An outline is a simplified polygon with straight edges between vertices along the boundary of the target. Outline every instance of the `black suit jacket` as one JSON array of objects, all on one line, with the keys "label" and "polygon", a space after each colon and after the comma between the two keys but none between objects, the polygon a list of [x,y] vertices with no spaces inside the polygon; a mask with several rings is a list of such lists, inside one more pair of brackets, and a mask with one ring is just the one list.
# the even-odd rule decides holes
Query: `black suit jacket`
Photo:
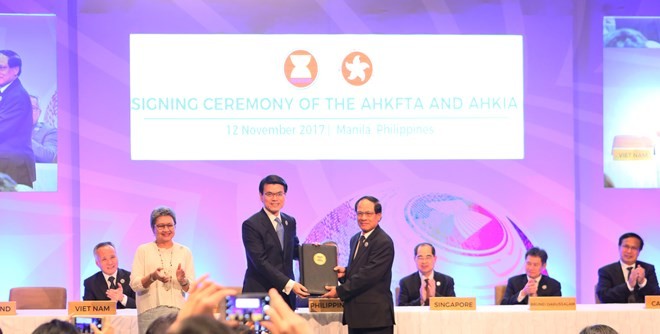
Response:
[{"label": "black suit jacket", "polygon": [[377,226],[370,235],[354,260],[352,256],[355,252],[356,246],[360,238],[360,233],[353,236],[350,241],[350,255],[345,277],[341,280],[343,284],[336,288],[337,294],[344,303],[343,322],[350,328],[368,328],[393,326],[395,322],[394,317],[394,306],[390,287],[392,276],[392,268],[395,251],[392,240],[383,229]]},{"label": "black suit jacket", "polygon": [[626,279],[621,268],[620,262],[616,262],[605,266],[598,270],[598,281],[596,290],[598,297],[602,303],[628,303],[628,295],[634,294],[636,303],[644,303],[646,295],[656,295],[660,294],[660,289],[658,285],[658,280],[655,271],[654,266],[645,262],[637,261],[636,265],[643,267],[645,270],[645,276],[648,282],[643,289],[636,286],[634,291],[630,291],[626,283]]},{"label": "black suit jacket", "polygon": [[[420,294],[421,282],[419,272],[415,272],[403,278],[399,282],[399,297],[398,306],[421,306],[421,298]],[[455,297],[454,284],[453,278],[447,275],[434,271],[434,279],[436,283],[435,292],[435,297]]]},{"label": "black suit jacket", "polygon": [[15,181],[19,184],[31,186],[36,179],[36,171],[34,154],[32,148],[32,111],[30,97],[22,85],[19,79],[15,79],[5,90],[0,101],[0,172],[8,174]]},{"label": "black suit jacket", "polygon": [[242,223],[242,238],[246,253],[247,267],[243,283],[243,292],[266,292],[271,288],[275,288],[295,311],[295,293],[291,292],[288,296],[282,291],[288,281],[294,279],[293,268],[293,260],[298,258],[299,241],[296,235],[296,220],[291,216],[280,212],[284,230],[284,248],[282,249],[276,232],[264,209],[258,212]]},{"label": "black suit jacket", "polygon": [[[83,300],[110,300],[106,295],[106,291],[108,290],[108,284],[102,272],[100,271],[84,280],[84,293]],[[123,289],[123,293],[128,297],[126,307],[119,302],[117,302],[117,309],[130,308],[136,308],[135,293],[130,286],[130,278],[131,272],[122,269],[118,269],[117,274],[116,283],[121,285]]]},{"label": "black suit jacket", "polygon": [[[527,274],[518,275],[518,276],[511,277],[508,281],[505,294],[500,305],[528,304],[529,299],[527,295],[521,302],[516,301],[521,290],[524,288],[528,281]],[[547,276],[542,275],[538,285],[537,296],[561,296],[561,284],[556,280]]]}]

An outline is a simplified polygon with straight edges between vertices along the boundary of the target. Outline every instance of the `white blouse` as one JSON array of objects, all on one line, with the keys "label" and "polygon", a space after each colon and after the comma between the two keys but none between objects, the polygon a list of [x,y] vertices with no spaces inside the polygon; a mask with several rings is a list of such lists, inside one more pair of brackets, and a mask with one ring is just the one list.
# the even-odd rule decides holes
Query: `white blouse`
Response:
[{"label": "white blouse", "polygon": [[[179,263],[186,274],[186,278],[192,283],[195,275],[192,254],[189,248],[175,242],[170,249],[158,248],[155,242],[150,242],[140,245],[137,249],[135,255],[131,273],[130,286],[136,293],[136,303],[138,314],[159,306],[169,306],[181,309],[185,301],[185,293],[176,278],[176,271],[179,265]],[[147,289],[142,284],[142,278],[153,272],[161,266],[165,274],[171,276],[171,280],[167,284],[160,281],[153,282]]]}]

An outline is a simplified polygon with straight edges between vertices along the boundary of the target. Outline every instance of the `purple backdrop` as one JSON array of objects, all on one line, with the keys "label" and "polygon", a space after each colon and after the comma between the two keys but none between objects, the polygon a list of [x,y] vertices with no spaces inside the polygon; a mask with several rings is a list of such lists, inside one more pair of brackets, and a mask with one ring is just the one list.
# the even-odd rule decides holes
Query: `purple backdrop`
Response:
[{"label": "purple backdrop", "polygon": [[[532,243],[549,251],[548,273],[562,282],[564,296],[576,295],[581,303],[592,303],[597,268],[617,259],[616,239],[625,231],[634,230],[648,239],[641,258],[652,261],[658,254],[656,191],[603,189],[602,158],[602,15],[652,15],[660,9],[656,1],[589,1],[574,5],[572,1],[401,1],[364,0],[349,2],[286,1],[286,5],[260,1],[117,1],[85,0],[67,2],[40,0],[0,5],[2,12],[56,13],[57,19],[60,151],[58,192],[6,194],[0,195],[0,251],[6,255],[0,266],[0,297],[13,286],[56,285],[67,287],[70,301],[80,298],[82,279],[96,271],[91,249],[98,241],[111,240],[119,247],[120,266],[130,269],[136,245],[153,240],[147,216],[156,205],[169,205],[178,213],[177,241],[192,247],[197,273],[209,272],[213,278],[228,285],[240,285],[246,263],[240,236],[241,221],[260,208],[257,187],[260,178],[273,172],[284,177],[290,185],[285,211],[298,218],[300,239],[314,241],[333,237],[346,249],[345,238],[357,230],[350,208],[356,197],[370,193],[384,200],[383,227],[395,238],[396,250],[394,276],[396,280],[414,270],[412,247],[422,241],[432,241],[439,249],[438,269],[456,278],[458,295],[479,297],[481,303],[492,303],[492,286],[522,271],[524,248]],[[129,149],[129,33],[311,33],[520,34],[524,36],[525,98],[525,156],[524,160],[440,161],[383,161],[171,162],[131,161]],[[185,62],[195,60],[195,54],[162,71],[185,71]]]}]

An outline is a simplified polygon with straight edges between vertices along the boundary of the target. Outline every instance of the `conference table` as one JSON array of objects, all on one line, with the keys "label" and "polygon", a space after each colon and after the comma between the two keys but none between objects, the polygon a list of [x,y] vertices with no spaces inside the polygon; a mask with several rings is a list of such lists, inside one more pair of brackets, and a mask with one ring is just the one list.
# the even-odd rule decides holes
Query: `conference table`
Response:
[{"label": "conference table", "polygon": [[[530,311],[528,305],[516,305],[506,306],[492,305],[478,306],[474,311],[431,311],[428,306],[408,307],[395,307],[395,318],[396,324],[394,333],[399,334],[434,333],[464,333],[549,334],[578,333],[584,327],[595,324],[606,324],[614,328],[621,334],[660,333],[660,310],[645,309],[645,304],[578,304],[576,310],[566,311]],[[347,327],[341,325],[342,313],[309,313],[307,309],[302,309],[297,312],[306,319],[313,329],[312,333],[325,334],[343,334],[348,333]]]},{"label": "conference table", "polygon": [[[395,307],[396,324],[394,332],[398,334],[434,333],[477,333],[538,334],[577,333],[586,326],[596,324],[606,324],[614,328],[621,334],[660,333],[660,310],[646,310],[644,304],[578,304],[576,311],[530,311],[527,305],[499,306],[492,305],[480,306],[474,311],[431,311],[428,307]],[[62,320],[68,320],[67,310],[18,310],[16,316],[0,316],[0,328],[6,334],[30,334],[38,326],[55,318]],[[342,314],[338,312],[322,313],[310,313],[308,309],[303,308],[296,311],[308,321],[313,333],[324,334],[343,334],[348,332],[341,322]],[[137,319],[136,310],[121,309],[114,316],[106,316],[117,334],[137,334]]]},{"label": "conference table", "polygon": [[[4,334],[30,334],[40,325],[54,319],[69,321],[69,316],[66,309],[47,309],[45,310],[17,310],[17,315],[5,316],[0,316],[0,328]],[[109,320],[112,327],[115,327],[115,334],[138,334],[137,314],[135,309],[118,309],[116,315],[103,316],[105,321]]]}]

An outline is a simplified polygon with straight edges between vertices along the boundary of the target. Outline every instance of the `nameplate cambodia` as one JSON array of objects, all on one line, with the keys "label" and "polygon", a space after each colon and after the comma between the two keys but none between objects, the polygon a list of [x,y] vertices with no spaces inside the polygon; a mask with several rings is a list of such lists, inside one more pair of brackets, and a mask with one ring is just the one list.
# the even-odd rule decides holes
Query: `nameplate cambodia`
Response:
[{"label": "nameplate cambodia", "polygon": [[0,302],[0,316],[11,315],[16,315],[16,302],[14,301],[10,301],[8,302]]},{"label": "nameplate cambodia", "polygon": [[116,315],[116,302],[112,301],[69,301],[68,304],[68,315]]},{"label": "nameplate cambodia", "polygon": [[660,309],[660,296],[658,295],[646,295],[645,298],[645,307],[648,309]]},{"label": "nameplate cambodia", "polygon": [[576,310],[576,297],[557,297],[553,296],[551,297],[529,297],[529,310]]},{"label": "nameplate cambodia", "polygon": [[429,303],[431,310],[476,310],[476,297],[431,297]]},{"label": "nameplate cambodia", "polygon": [[343,302],[338,298],[309,298],[308,303],[310,312],[343,312]]}]

